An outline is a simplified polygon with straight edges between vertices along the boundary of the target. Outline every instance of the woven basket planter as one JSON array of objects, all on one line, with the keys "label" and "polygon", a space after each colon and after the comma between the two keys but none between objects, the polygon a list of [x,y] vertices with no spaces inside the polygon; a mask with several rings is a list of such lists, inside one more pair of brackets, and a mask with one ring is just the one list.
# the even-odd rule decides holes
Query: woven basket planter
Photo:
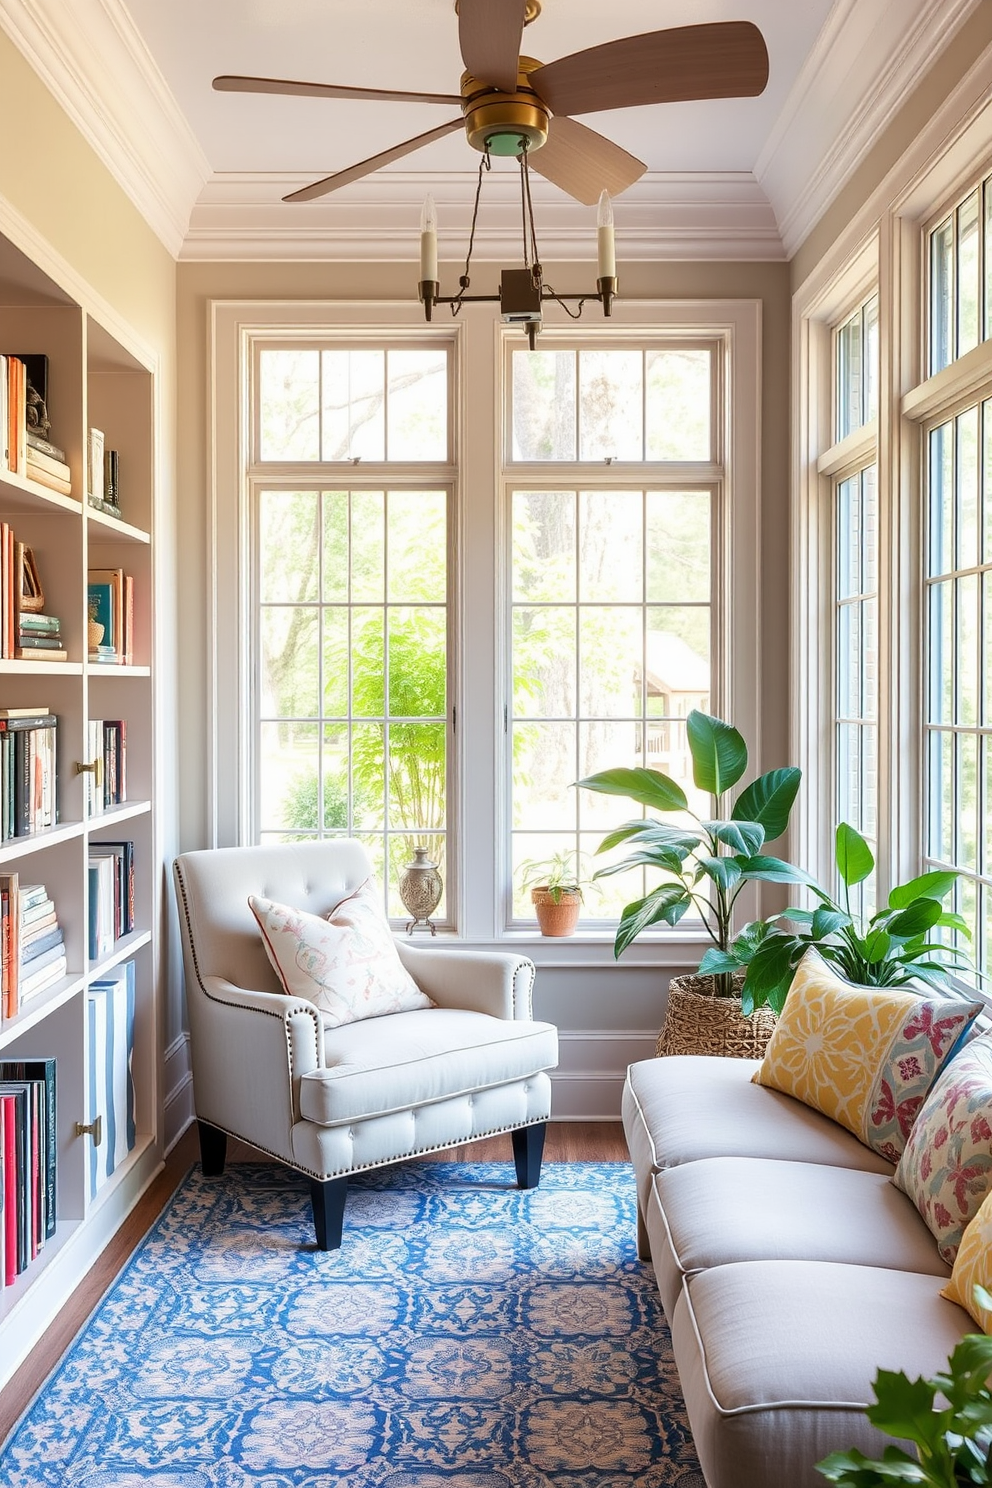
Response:
[{"label": "woven basket planter", "polygon": [[665,1021],[657,1040],[656,1055],[717,1055],[745,1058],[761,1058],[777,1021],[776,1014],[764,1006],[749,1017],[742,1014],[740,997],[719,997],[713,994],[715,979],[710,976],[691,975],[671,979]]}]

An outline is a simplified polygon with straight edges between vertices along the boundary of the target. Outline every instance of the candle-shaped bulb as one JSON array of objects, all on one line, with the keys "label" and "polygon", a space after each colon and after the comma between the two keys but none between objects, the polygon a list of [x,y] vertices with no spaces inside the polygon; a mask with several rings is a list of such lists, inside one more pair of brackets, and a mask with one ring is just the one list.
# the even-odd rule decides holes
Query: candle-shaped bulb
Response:
[{"label": "candle-shaped bulb", "polygon": [[603,278],[615,278],[616,268],[613,214],[611,200],[607,191],[603,190],[599,198],[598,211],[598,277]]},{"label": "candle-shaped bulb", "polygon": [[421,216],[421,281],[438,282],[437,237],[437,221],[435,204],[432,196],[428,194],[424,201]]}]

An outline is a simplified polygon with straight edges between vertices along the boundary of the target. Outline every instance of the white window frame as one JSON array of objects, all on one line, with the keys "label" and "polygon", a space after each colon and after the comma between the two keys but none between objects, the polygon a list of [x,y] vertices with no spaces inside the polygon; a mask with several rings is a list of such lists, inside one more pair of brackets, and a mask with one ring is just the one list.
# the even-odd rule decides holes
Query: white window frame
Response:
[{"label": "white window frame", "polygon": [[[612,964],[612,931],[600,929],[565,945],[542,943],[534,930],[504,931],[504,885],[508,871],[502,728],[507,675],[505,594],[507,557],[501,535],[501,440],[503,427],[503,343],[521,332],[502,326],[488,305],[465,305],[456,321],[435,321],[432,333],[449,338],[453,348],[455,387],[452,430],[456,520],[451,534],[460,556],[453,572],[453,684],[449,705],[458,710],[451,762],[454,879],[447,885],[459,915],[453,939],[480,946],[524,943],[537,960],[604,967]],[[242,842],[249,818],[245,771],[231,767],[245,758],[244,700],[250,687],[247,492],[245,473],[248,456],[246,374],[253,336],[298,339],[308,326],[316,336],[397,336],[407,330],[411,340],[430,339],[421,308],[413,299],[394,302],[216,300],[209,304],[210,411],[208,435],[210,503],[207,542],[210,601],[210,669],[208,679],[211,763],[209,817],[214,845]],[[727,591],[723,597],[727,642],[720,704],[749,741],[753,773],[787,761],[762,759],[759,650],[761,615],[761,305],[755,300],[617,301],[608,331],[621,327],[633,339],[667,328],[676,339],[721,339],[730,413],[725,439]],[[641,938],[624,958],[631,963],[681,966],[705,944],[702,933],[670,931]],[[565,314],[551,306],[545,322],[549,334],[567,330]],[[581,334],[591,339],[598,323],[588,308]]]}]

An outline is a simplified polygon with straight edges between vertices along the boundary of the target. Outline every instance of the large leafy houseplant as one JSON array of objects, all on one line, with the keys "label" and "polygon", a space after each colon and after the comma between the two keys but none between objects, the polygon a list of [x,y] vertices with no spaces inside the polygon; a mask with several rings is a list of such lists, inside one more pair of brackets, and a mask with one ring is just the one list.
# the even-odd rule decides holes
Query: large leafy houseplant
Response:
[{"label": "large leafy houseplant", "polygon": [[[781,859],[765,854],[762,849],[785,832],[802,775],[796,767],[776,769],[757,777],[731,801],[729,794],[747,771],[748,749],[737,728],[695,709],[687,716],[686,727],[695,786],[715,799],[715,816],[703,820],[692,811],[684,789],[666,774],[646,767],[609,769],[576,782],[580,787],[601,793],[622,796],[654,813],[627,822],[605,836],[596,852],[605,853],[625,843],[631,850],[623,859],[598,870],[596,878],[643,867],[659,870],[663,881],[642,898],[625,906],[615,937],[614,950],[617,957],[648,927],[661,923],[675,926],[690,909],[698,913],[717,953],[727,956],[732,940],[735,902],[748,882],[806,883],[806,876]],[[732,974],[739,962],[707,966],[705,956],[699,971],[717,973],[717,995],[735,995]]]},{"label": "large leafy houseplant", "polygon": [[746,926],[727,948],[704,957],[706,969],[730,975],[746,967],[741,1004],[746,1014],[764,1003],[781,1012],[797,965],[810,946],[850,981],[861,986],[892,986],[924,983],[945,990],[951,971],[968,969],[968,960],[932,936],[944,928],[970,935],[964,918],[944,908],[943,901],[960,875],[951,871],[933,870],[891,889],[887,904],[869,916],[858,916],[852,907],[851,890],[868,878],[874,869],[874,857],[865,839],[849,824],[841,822],[835,833],[836,873],[842,886],[841,903],[804,874],[802,880],[818,903],[816,909],[789,908],[780,915]]},{"label": "large leafy houseplant", "polygon": [[[824,1477],[841,1488],[882,1488],[891,1484],[914,1484],[934,1488],[963,1488],[967,1485],[992,1485],[992,1396],[987,1383],[992,1370],[992,1337],[985,1334],[965,1334],[950,1356],[946,1370],[929,1379],[910,1380],[904,1373],[879,1370],[874,1385],[876,1401],[865,1410],[869,1421],[885,1433],[915,1443],[915,1459],[900,1447],[887,1446],[880,1459],[869,1459],[857,1450],[833,1452],[816,1466]],[[976,1288],[982,1306],[992,1306],[992,1299],[980,1288]]]}]

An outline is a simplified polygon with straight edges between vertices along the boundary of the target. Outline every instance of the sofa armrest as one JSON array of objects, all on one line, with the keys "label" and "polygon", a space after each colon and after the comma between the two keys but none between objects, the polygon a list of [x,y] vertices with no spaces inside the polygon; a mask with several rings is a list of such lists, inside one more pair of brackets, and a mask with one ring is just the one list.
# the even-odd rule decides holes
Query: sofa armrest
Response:
[{"label": "sofa armrest", "polygon": [[449,950],[412,946],[398,939],[396,943],[402,961],[420,988],[442,1007],[485,1013],[505,1020],[532,1021],[532,991],[535,973],[534,964],[528,958],[510,953]]}]

